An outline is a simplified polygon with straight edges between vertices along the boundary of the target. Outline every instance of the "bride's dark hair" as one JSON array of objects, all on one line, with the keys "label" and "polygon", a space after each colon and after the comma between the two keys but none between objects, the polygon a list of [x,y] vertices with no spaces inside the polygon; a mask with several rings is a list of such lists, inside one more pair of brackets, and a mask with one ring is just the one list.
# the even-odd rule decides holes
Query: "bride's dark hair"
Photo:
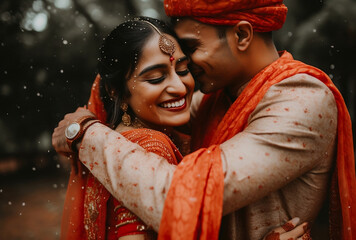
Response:
[{"label": "bride's dark hair", "polygon": [[[134,71],[141,56],[144,45],[156,31],[145,20],[149,22],[158,28],[160,32],[168,34],[176,38],[174,31],[162,21],[147,17],[137,17],[121,24],[114,29],[105,39],[103,44],[100,49],[100,55],[98,65],[98,72],[101,76],[100,87],[100,92],[104,107],[107,113],[107,119],[110,127],[114,128],[120,123],[123,112],[120,108],[122,101],[131,95],[127,87],[127,81],[131,76]],[[132,111],[129,107],[128,113],[132,115]]]}]

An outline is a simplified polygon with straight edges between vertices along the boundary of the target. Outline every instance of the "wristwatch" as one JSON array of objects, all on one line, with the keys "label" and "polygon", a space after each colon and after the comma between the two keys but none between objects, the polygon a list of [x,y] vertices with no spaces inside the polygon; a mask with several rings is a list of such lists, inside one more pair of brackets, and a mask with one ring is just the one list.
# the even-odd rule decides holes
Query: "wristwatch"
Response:
[{"label": "wristwatch", "polygon": [[[76,145],[78,142],[83,136],[88,127],[97,122],[100,122],[95,117],[91,116],[85,116],[77,121],[72,123],[65,129],[65,133],[66,141],[70,149],[74,151],[74,152],[78,152],[77,151]],[[85,124],[92,120],[95,120],[91,122],[89,123],[91,124]]]}]

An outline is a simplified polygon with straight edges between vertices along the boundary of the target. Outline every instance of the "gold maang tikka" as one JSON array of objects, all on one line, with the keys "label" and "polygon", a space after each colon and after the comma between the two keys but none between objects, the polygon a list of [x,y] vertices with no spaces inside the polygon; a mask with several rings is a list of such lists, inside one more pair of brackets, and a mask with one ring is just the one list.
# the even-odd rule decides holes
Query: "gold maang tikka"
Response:
[{"label": "gold maang tikka", "polygon": [[162,52],[169,55],[170,56],[170,60],[171,64],[173,62],[175,58],[174,59],[173,55],[176,49],[174,42],[166,36],[162,34],[158,28],[150,22],[145,20],[140,20],[143,22],[145,22],[155,29],[158,34],[160,35],[159,42],[159,46]]}]

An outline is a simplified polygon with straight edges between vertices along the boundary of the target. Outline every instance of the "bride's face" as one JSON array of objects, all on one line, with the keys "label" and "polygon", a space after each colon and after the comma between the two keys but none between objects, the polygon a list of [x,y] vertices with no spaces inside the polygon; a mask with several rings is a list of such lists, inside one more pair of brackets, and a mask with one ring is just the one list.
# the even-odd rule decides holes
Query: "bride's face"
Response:
[{"label": "bride's face", "polygon": [[190,118],[190,108],[191,100],[194,89],[194,81],[188,69],[188,59],[183,53],[177,42],[172,36],[165,35],[174,42],[176,49],[173,55],[175,60],[170,61],[170,56],[162,52],[158,45],[159,38],[159,34],[154,34],[147,42],[144,47],[136,68],[127,83],[131,95],[128,99],[128,103],[135,114],[140,120],[152,127],[158,127],[167,126],[169,127],[182,125],[188,122]]}]

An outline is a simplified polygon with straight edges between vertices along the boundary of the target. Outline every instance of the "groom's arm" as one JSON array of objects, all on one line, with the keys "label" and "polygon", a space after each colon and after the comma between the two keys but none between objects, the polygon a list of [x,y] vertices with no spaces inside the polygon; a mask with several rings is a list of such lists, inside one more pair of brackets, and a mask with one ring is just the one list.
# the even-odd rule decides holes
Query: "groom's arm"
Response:
[{"label": "groom's arm", "polygon": [[[312,81],[299,76],[295,79],[283,81],[270,89],[250,117],[248,126],[245,130],[221,145],[223,166],[225,176],[224,189],[224,214],[234,211],[251,203],[284,186],[298,177],[309,171],[326,159],[330,158],[334,145],[336,129],[337,113],[335,102],[331,92],[317,80]],[[161,218],[164,202],[175,168],[157,155],[147,153],[137,145],[127,141],[119,134],[100,124],[93,124],[85,134],[80,151],[80,159],[116,198],[120,199],[128,208],[157,230]],[[141,189],[151,189],[148,192]]]},{"label": "groom's arm", "polygon": [[162,214],[164,203],[176,166],[168,163],[166,159],[153,153],[148,152],[138,145],[129,141],[119,133],[101,124],[97,123],[87,130],[79,150],[79,158],[82,162],[113,196],[118,199],[129,209],[141,218],[146,224],[152,226],[157,232]]}]

